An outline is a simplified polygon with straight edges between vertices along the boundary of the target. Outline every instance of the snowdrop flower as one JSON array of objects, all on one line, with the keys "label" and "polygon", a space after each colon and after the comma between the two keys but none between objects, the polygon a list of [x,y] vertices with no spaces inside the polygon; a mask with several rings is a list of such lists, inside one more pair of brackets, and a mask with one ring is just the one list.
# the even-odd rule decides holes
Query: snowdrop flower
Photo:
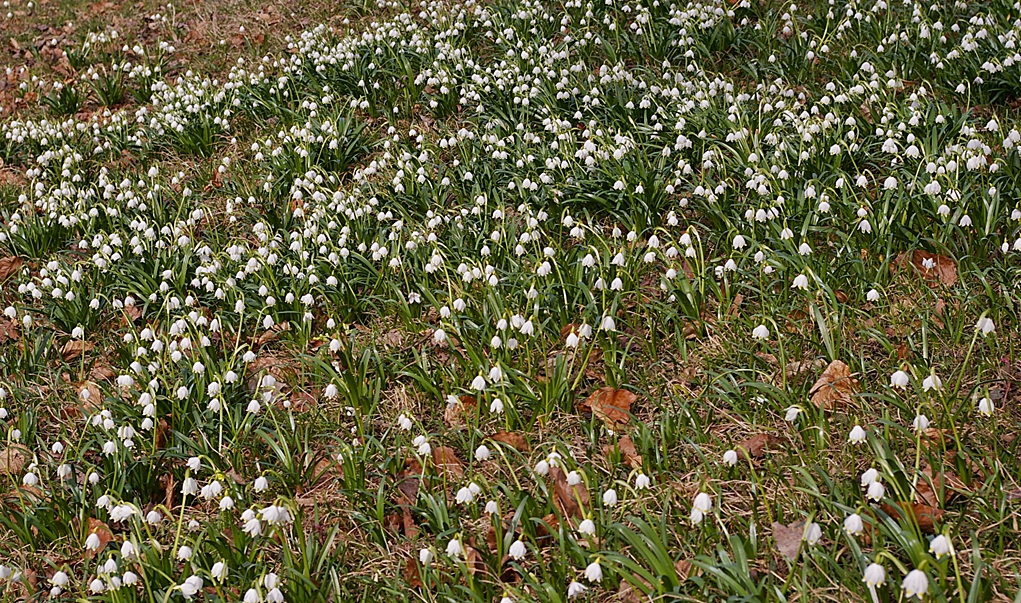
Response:
[{"label": "snowdrop flower", "polygon": [[939,559],[946,555],[955,555],[950,541],[943,535],[937,535],[930,543],[929,552],[932,553]]},{"label": "snowdrop flower", "polygon": [[930,424],[930,420],[923,414],[919,414],[913,419],[912,423],[912,427],[918,432],[924,431],[928,428]]},{"label": "snowdrop flower", "polygon": [[464,550],[458,539],[453,539],[448,542],[446,549],[447,555],[455,558],[460,557],[464,554]]},{"label": "snowdrop flower", "polygon": [[994,411],[994,403],[988,397],[984,397],[979,400],[978,405],[978,409],[980,413],[985,416],[991,416]]},{"label": "snowdrop flower", "polygon": [[520,540],[515,540],[512,544],[509,549],[509,553],[512,558],[516,560],[520,560],[526,556],[527,549],[524,543]]},{"label": "snowdrop flower", "polygon": [[885,569],[880,565],[876,563],[872,563],[865,569],[863,581],[871,588],[883,585],[885,583],[886,575]]},{"label": "snowdrop flower", "polygon": [[906,388],[909,383],[909,376],[906,372],[902,370],[898,370],[892,374],[890,380],[891,386],[899,388]]},{"label": "snowdrop flower", "polygon": [[643,473],[639,473],[635,479],[635,485],[636,489],[640,490],[649,488],[651,484],[651,480],[648,476]]},{"label": "snowdrop flower", "polygon": [[926,574],[919,570],[915,569],[908,573],[901,584],[906,598],[917,597],[921,600],[928,592],[928,578]]},{"label": "snowdrop flower", "polygon": [[843,528],[846,533],[852,536],[856,536],[860,534],[864,531],[864,525],[861,516],[856,513],[854,513],[845,518],[843,524]]},{"label": "snowdrop flower", "polygon": [[723,462],[727,465],[732,467],[736,465],[738,461],[738,453],[734,450],[729,450],[724,453],[723,458]]},{"label": "snowdrop flower", "polygon": [[575,598],[580,595],[584,593],[587,589],[584,585],[575,581],[572,581],[569,586],[568,591],[568,598]]},{"label": "snowdrop flower", "polygon": [[598,559],[588,565],[585,571],[585,578],[591,582],[601,582],[603,575],[599,561]]},{"label": "snowdrop flower", "polygon": [[852,429],[849,436],[849,442],[853,444],[860,444],[866,440],[866,433],[864,429],[859,425],[855,425]]},{"label": "snowdrop flower", "polygon": [[615,506],[618,502],[618,497],[616,491],[613,489],[609,489],[603,493],[602,497],[602,501],[605,506]]},{"label": "snowdrop flower", "polygon": [[942,389],[942,382],[940,378],[935,374],[931,374],[924,379],[922,385],[924,391],[928,391],[932,389]]},{"label": "snowdrop flower", "polygon": [[770,334],[768,327],[764,324],[760,324],[760,325],[754,328],[752,332],[753,338],[760,340],[767,340]]}]

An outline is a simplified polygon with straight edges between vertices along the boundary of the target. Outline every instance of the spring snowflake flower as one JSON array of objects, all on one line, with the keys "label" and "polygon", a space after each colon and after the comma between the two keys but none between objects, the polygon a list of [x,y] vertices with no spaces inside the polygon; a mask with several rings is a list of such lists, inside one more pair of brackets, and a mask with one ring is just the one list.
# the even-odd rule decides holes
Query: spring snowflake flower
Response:
[{"label": "spring snowflake flower", "polygon": [[938,390],[942,388],[942,382],[940,378],[935,374],[931,374],[924,379],[922,385],[924,391],[928,391],[934,389]]},{"label": "spring snowflake flower", "polygon": [[606,315],[602,320],[600,327],[601,330],[611,332],[616,330],[615,322],[612,316]]},{"label": "spring snowflake flower", "polygon": [[870,500],[877,502],[881,501],[885,494],[885,488],[882,483],[878,481],[875,481],[868,485],[867,496]]},{"label": "spring snowflake flower", "polygon": [[182,594],[187,599],[189,599],[202,590],[203,582],[201,577],[193,575],[186,579],[184,583],[179,588]]},{"label": "spring snowflake flower", "polygon": [[602,497],[602,501],[605,506],[615,506],[618,502],[618,497],[616,491],[613,489],[608,489],[603,493]]},{"label": "spring snowflake flower", "polygon": [[568,597],[573,599],[584,593],[587,589],[587,587],[580,583],[572,580],[568,588]]},{"label": "spring snowflake flower", "polygon": [[446,552],[448,556],[456,558],[460,557],[464,554],[464,550],[458,539],[453,539],[448,542],[446,549]]},{"label": "spring snowflake flower", "polygon": [[723,458],[723,462],[727,465],[732,467],[736,465],[738,461],[738,453],[734,450],[729,450],[724,453]]},{"label": "spring snowflake flower", "polygon": [[599,559],[591,563],[586,567],[585,574],[586,579],[592,582],[601,582],[603,575]]},{"label": "spring snowflake flower", "polygon": [[785,421],[790,422],[794,422],[798,416],[801,412],[801,408],[797,406],[792,406],[787,409],[785,415]]},{"label": "spring snowflake flower", "polygon": [[484,445],[480,445],[476,450],[474,455],[476,460],[481,462],[487,460],[491,457],[491,452],[489,448]]},{"label": "spring snowflake flower", "polygon": [[849,442],[853,444],[860,444],[866,440],[866,432],[860,425],[855,425],[852,429],[849,435]]},{"label": "spring snowflake flower", "polygon": [[902,370],[898,370],[892,374],[890,380],[891,386],[899,388],[906,388],[909,383],[909,376],[906,372]]},{"label": "spring snowflake flower", "polygon": [[916,597],[920,599],[924,598],[928,593],[929,584],[927,575],[919,570],[915,569],[908,573],[902,583],[902,588],[907,598]]},{"label": "spring snowflake flower", "polygon": [[856,513],[854,513],[845,518],[843,524],[843,528],[846,533],[852,536],[856,536],[860,534],[864,531],[864,524],[861,516]]},{"label": "spring snowflake flower", "polygon": [[224,562],[220,561],[214,564],[209,572],[214,579],[222,581],[226,577],[227,573],[227,568]]},{"label": "spring snowflake flower", "polygon": [[481,392],[485,391],[486,387],[486,383],[485,378],[481,375],[477,375],[474,379],[471,384],[471,389]]},{"label": "spring snowflake flower", "polygon": [[485,512],[490,515],[494,515],[499,512],[499,508],[498,504],[495,500],[491,500],[486,503],[485,508]]},{"label": "spring snowflake flower", "polygon": [[873,288],[868,291],[866,295],[867,301],[872,302],[878,301],[880,298],[880,294],[877,290]]},{"label": "spring snowflake flower", "polygon": [[754,328],[752,332],[753,338],[760,340],[765,340],[769,338],[770,334],[768,327],[764,324],[760,324],[760,325]]},{"label": "spring snowflake flower", "polygon": [[886,579],[886,572],[883,566],[876,563],[872,563],[865,569],[863,580],[870,588],[874,588],[883,585]]},{"label": "spring snowflake flower", "polygon": [[949,540],[944,535],[937,535],[930,543],[929,552],[935,555],[937,559],[939,559],[946,555],[954,556],[954,552],[953,548]]},{"label": "spring snowflake flower", "polygon": [[931,423],[927,416],[923,414],[919,414],[914,418],[912,422],[912,426],[915,431],[920,432],[925,431],[929,427]]},{"label": "spring snowflake flower", "polygon": [[99,536],[94,532],[87,537],[85,544],[85,548],[90,551],[94,551],[98,550],[101,544],[101,540]]},{"label": "spring snowflake flower", "polygon": [[991,334],[995,331],[995,326],[993,322],[990,318],[982,316],[978,321],[976,325],[976,330],[980,332],[984,336]]},{"label": "spring snowflake flower", "polygon": [[808,524],[803,537],[806,543],[812,546],[814,546],[819,543],[822,538],[822,531],[820,525],[817,523],[813,522]]},{"label": "spring snowflake flower", "polygon": [[874,468],[869,468],[861,475],[860,482],[862,487],[866,487],[876,481],[879,477],[879,472]]},{"label": "spring snowflake flower", "polygon": [[635,479],[635,488],[639,490],[645,489],[649,488],[651,484],[651,480],[648,476],[643,473],[639,473]]},{"label": "spring snowflake flower", "polygon": [[578,528],[578,532],[585,535],[591,535],[595,533],[595,526],[594,522],[590,519],[585,519],[580,523]]},{"label": "spring snowflake flower", "polygon": [[991,416],[994,411],[994,404],[991,399],[984,397],[978,401],[978,409],[979,413],[985,416]]},{"label": "spring snowflake flower", "polygon": [[434,556],[431,550],[427,548],[422,548],[419,552],[419,558],[420,562],[424,565],[430,564],[433,560]]},{"label": "spring snowflake flower", "polygon": [[516,560],[520,560],[524,558],[527,552],[527,549],[524,543],[520,540],[515,540],[512,544],[509,549],[509,553],[512,558]]},{"label": "spring snowflake flower", "polygon": [[808,278],[803,274],[798,274],[794,279],[793,283],[792,288],[804,290],[808,289],[809,283]]}]

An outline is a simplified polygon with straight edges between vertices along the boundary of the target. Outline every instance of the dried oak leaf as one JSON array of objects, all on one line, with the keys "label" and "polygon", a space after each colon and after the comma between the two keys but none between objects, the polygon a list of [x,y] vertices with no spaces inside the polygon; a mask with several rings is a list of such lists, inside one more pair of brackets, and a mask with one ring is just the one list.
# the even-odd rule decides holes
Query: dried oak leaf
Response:
[{"label": "dried oak leaf", "polygon": [[22,451],[15,447],[11,447],[0,451],[0,473],[4,473],[13,475],[20,473],[26,462],[26,458]]},{"label": "dried oak leaf", "polygon": [[843,362],[839,360],[834,360],[828,366],[810,390],[811,401],[818,407],[832,410],[839,405],[849,402],[852,394],[856,392],[858,385],[857,380],[853,378],[850,368]]},{"label": "dried oak leaf", "polygon": [[604,387],[597,390],[581,405],[583,409],[587,407],[611,429],[617,430],[628,423],[631,417],[630,412],[631,405],[637,400],[637,395],[627,390]]},{"label": "dried oak leaf", "polygon": [[133,322],[137,324],[143,318],[144,314],[143,309],[134,303],[124,303],[124,309],[125,313],[131,320]]},{"label": "dried oak leaf", "polygon": [[526,453],[531,449],[524,437],[520,433],[514,432],[501,431],[492,435],[490,439],[496,442],[508,445],[523,453]]},{"label": "dried oak leaf", "polygon": [[945,471],[941,474],[933,475],[932,466],[923,469],[923,478],[918,481],[916,487],[917,501],[935,508],[940,508],[939,491],[943,490],[944,504],[948,503],[955,497],[969,490],[962,480],[952,473]]},{"label": "dried oak leaf", "polygon": [[568,484],[567,477],[564,471],[558,467],[551,467],[549,476],[553,479],[554,495],[554,500],[563,515],[569,517],[582,517],[583,509],[589,506],[589,494],[583,481],[574,486]]},{"label": "dried oak leaf", "polygon": [[259,348],[280,338],[282,333],[291,330],[290,322],[281,322],[283,323],[276,324],[257,337],[252,340],[252,347]]},{"label": "dried oak leaf", "polygon": [[89,518],[87,528],[88,535],[96,534],[99,539],[100,543],[99,547],[94,550],[86,550],[86,557],[91,560],[102,551],[108,543],[113,540],[113,535],[108,526],[103,522],[95,518]]},{"label": "dried oak leaf", "polygon": [[423,588],[424,584],[421,578],[420,569],[420,565],[417,559],[410,557],[405,560],[404,566],[402,571],[402,575],[406,583],[413,588]]},{"label": "dried oak leaf", "polygon": [[18,272],[24,263],[24,259],[17,257],[8,257],[0,259],[0,282],[6,281],[10,277]]},{"label": "dried oak leaf", "polygon": [[772,522],[773,536],[780,553],[789,560],[794,561],[797,556],[800,549],[805,527],[803,521],[798,521],[788,525],[777,522]]},{"label": "dried oak leaf", "polygon": [[117,372],[113,370],[113,368],[107,365],[95,365],[90,372],[90,379],[94,381],[110,381],[117,377]]},{"label": "dried oak leaf", "polygon": [[933,534],[937,532],[935,524],[942,520],[945,511],[935,507],[921,503],[913,503],[899,502],[895,505],[887,504],[882,504],[881,509],[888,515],[895,518],[904,518],[916,522],[922,532],[929,534]]},{"label": "dried oak leaf", "polygon": [[903,253],[898,256],[893,263],[892,268],[902,269],[909,265],[914,267],[923,277],[927,281],[931,284],[938,282],[948,286],[954,285],[958,279],[958,273],[956,263],[951,259],[947,257],[920,250],[915,250],[911,254]]},{"label": "dried oak leaf", "polygon": [[463,471],[461,464],[452,448],[444,446],[440,446],[432,449],[432,460],[437,469],[442,473],[446,474],[449,478],[460,479],[463,475]]},{"label": "dried oak leaf", "polygon": [[84,353],[92,351],[94,348],[94,344],[83,340],[75,339],[69,339],[61,349],[60,354],[66,362],[70,362],[82,356]]},{"label": "dried oak leaf", "polygon": [[8,341],[18,341],[20,338],[20,330],[17,322],[4,318],[0,318],[0,345]]},{"label": "dried oak leaf", "polygon": [[689,561],[681,559],[675,562],[674,567],[679,581],[683,582],[687,580],[691,573],[692,569],[692,565]]},{"label": "dried oak leaf", "polygon": [[448,402],[444,410],[444,421],[450,428],[458,430],[466,426],[465,415],[473,412],[477,405],[477,400],[474,396],[468,395],[459,396],[454,402]]},{"label": "dried oak leaf", "polygon": [[778,443],[778,439],[774,436],[767,434],[761,433],[752,436],[736,445],[735,449],[742,449],[752,458],[762,458],[770,445]]}]

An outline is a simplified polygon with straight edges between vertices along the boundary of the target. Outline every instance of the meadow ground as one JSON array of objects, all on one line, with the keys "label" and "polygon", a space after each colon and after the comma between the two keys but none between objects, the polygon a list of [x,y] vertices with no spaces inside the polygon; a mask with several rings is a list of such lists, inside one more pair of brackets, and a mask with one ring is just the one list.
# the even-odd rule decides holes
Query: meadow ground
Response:
[{"label": "meadow ground", "polygon": [[1021,601],[1021,361],[1014,352],[1021,332],[1021,5],[1007,2],[664,0],[523,0],[303,3],[4,0],[0,19],[0,600],[321,602],[742,601]]}]

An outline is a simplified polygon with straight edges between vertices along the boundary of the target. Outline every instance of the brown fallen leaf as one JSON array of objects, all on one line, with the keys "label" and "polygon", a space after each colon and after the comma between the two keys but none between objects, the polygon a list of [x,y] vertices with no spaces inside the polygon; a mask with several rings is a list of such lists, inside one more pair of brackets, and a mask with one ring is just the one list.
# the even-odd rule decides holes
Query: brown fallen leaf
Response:
[{"label": "brown fallen leaf", "polygon": [[896,506],[885,503],[881,505],[881,509],[888,515],[896,519],[906,519],[913,522],[916,522],[920,529],[923,533],[932,534],[936,533],[936,523],[940,522],[944,514],[944,510],[921,503],[915,503],[897,502]]},{"label": "brown fallen leaf", "polygon": [[87,535],[96,534],[99,539],[100,543],[99,547],[94,550],[86,550],[86,557],[91,560],[102,551],[113,539],[113,535],[108,526],[103,522],[95,518],[89,518],[87,526]]},{"label": "brown fallen leaf", "polygon": [[0,451],[0,473],[4,473],[12,475],[19,474],[25,465],[26,457],[22,451],[15,447],[11,447]]},{"label": "brown fallen leaf", "polygon": [[538,541],[550,538],[559,528],[559,521],[555,514],[550,513],[543,517],[541,521],[536,526],[536,533]]},{"label": "brown fallen leaf", "polygon": [[818,358],[814,360],[792,361],[787,364],[784,369],[785,376],[789,379],[796,377],[807,372],[817,370],[826,366],[825,360]]},{"label": "brown fallen leaf", "polygon": [[143,317],[144,314],[143,309],[134,303],[124,303],[124,309],[125,313],[133,323],[139,323]]},{"label": "brown fallen leaf", "polygon": [[571,517],[581,517],[584,511],[589,505],[589,494],[583,481],[573,486],[568,483],[566,474],[560,467],[551,467],[550,476],[553,481],[554,493],[554,501],[564,516]]},{"label": "brown fallen leaf", "polygon": [[463,476],[463,471],[461,464],[452,448],[444,446],[440,446],[432,449],[432,459],[434,464],[439,472],[446,474],[448,478],[459,479]]},{"label": "brown fallen leaf", "polygon": [[515,432],[499,431],[489,438],[496,442],[508,445],[523,453],[527,453],[530,449],[530,448],[524,436],[519,433]]},{"label": "brown fallen leaf", "polygon": [[810,390],[811,400],[817,407],[832,410],[838,406],[850,402],[852,394],[856,392],[858,385],[857,380],[853,378],[850,368],[843,362],[839,360],[834,360],[828,366]]},{"label": "brown fallen leaf", "polygon": [[627,434],[620,437],[616,445],[608,444],[603,448],[604,456],[611,457],[615,451],[619,451],[625,462],[633,469],[638,469],[642,467],[643,463],[643,457],[639,454],[633,441]]},{"label": "brown fallen leaf", "polygon": [[90,372],[90,379],[94,381],[110,381],[117,377],[117,372],[107,365],[95,365]]},{"label": "brown fallen leaf", "polygon": [[423,588],[424,584],[421,578],[419,561],[415,558],[409,557],[405,561],[402,573],[403,578],[408,585],[413,588]]},{"label": "brown fallen leaf", "polygon": [[18,341],[20,338],[20,329],[17,322],[4,318],[0,318],[0,344],[6,343],[8,341]]},{"label": "brown fallen leaf", "polygon": [[956,263],[951,259],[947,257],[920,250],[914,250],[911,254],[903,253],[899,255],[891,265],[891,269],[902,269],[911,265],[931,285],[938,283],[948,286],[956,285],[958,274]]},{"label": "brown fallen leaf", "polygon": [[66,362],[70,362],[80,357],[85,353],[92,351],[94,348],[94,343],[76,339],[69,339],[61,349],[60,354]]},{"label": "brown fallen leaf", "polygon": [[455,399],[457,401],[448,402],[444,410],[444,421],[450,428],[458,430],[464,427],[466,423],[465,416],[473,413],[477,405],[477,400],[475,396],[467,395],[463,395]]},{"label": "brown fallen leaf", "polygon": [[293,412],[300,413],[307,412],[315,408],[318,404],[319,396],[319,392],[315,391],[301,390],[296,390],[291,392],[289,399],[286,400],[285,407],[290,408]]},{"label": "brown fallen leaf", "polygon": [[687,580],[691,573],[692,565],[689,561],[681,559],[675,562],[674,567],[678,578],[681,583]]},{"label": "brown fallen leaf", "polygon": [[[966,485],[953,472],[945,471],[941,474],[933,475],[933,470],[931,466],[927,466],[922,471],[923,475],[916,485],[916,492],[917,502],[923,503],[934,508],[940,508],[957,496],[968,491]],[[939,500],[939,493],[942,489],[944,500],[942,506]]]},{"label": "brown fallen leaf", "polygon": [[791,561],[795,560],[800,549],[803,538],[805,528],[804,521],[798,521],[788,525],[777,522],[772,522],[773,536],[780,553],[785,557]]},{"label": "brown fallen leaf", "polygon": [[630,412],[631,405],[637,400],[637,395],[627,390],[604,387],[592,393],[585,402],[580,405],[581,410],[587,408],[605,423],[608,429],[618,430],[628,423],[631,417]]},{"label": "brown fallen leaf", "polygon": [[290,322],[283,322],[274,325],[259,336],[253,339],[252,346],[256,348],[259,348],[280,338],[283,332],[291,331]]},{"label": "brown fallen leaf", "polygon": [[742,449],[752,458],[760,458],[764,456],[766,451],[770,446],[778,443],[779,441],[777,437],[767,434],[761,433],[752,436],[736,445],[735,449]]},{"label": "brown fallen leaf", "polygon": [[22,258],[16,257],[8,257],[0,259],[0,282],[5,281],[20,270],[24,262]]}]

